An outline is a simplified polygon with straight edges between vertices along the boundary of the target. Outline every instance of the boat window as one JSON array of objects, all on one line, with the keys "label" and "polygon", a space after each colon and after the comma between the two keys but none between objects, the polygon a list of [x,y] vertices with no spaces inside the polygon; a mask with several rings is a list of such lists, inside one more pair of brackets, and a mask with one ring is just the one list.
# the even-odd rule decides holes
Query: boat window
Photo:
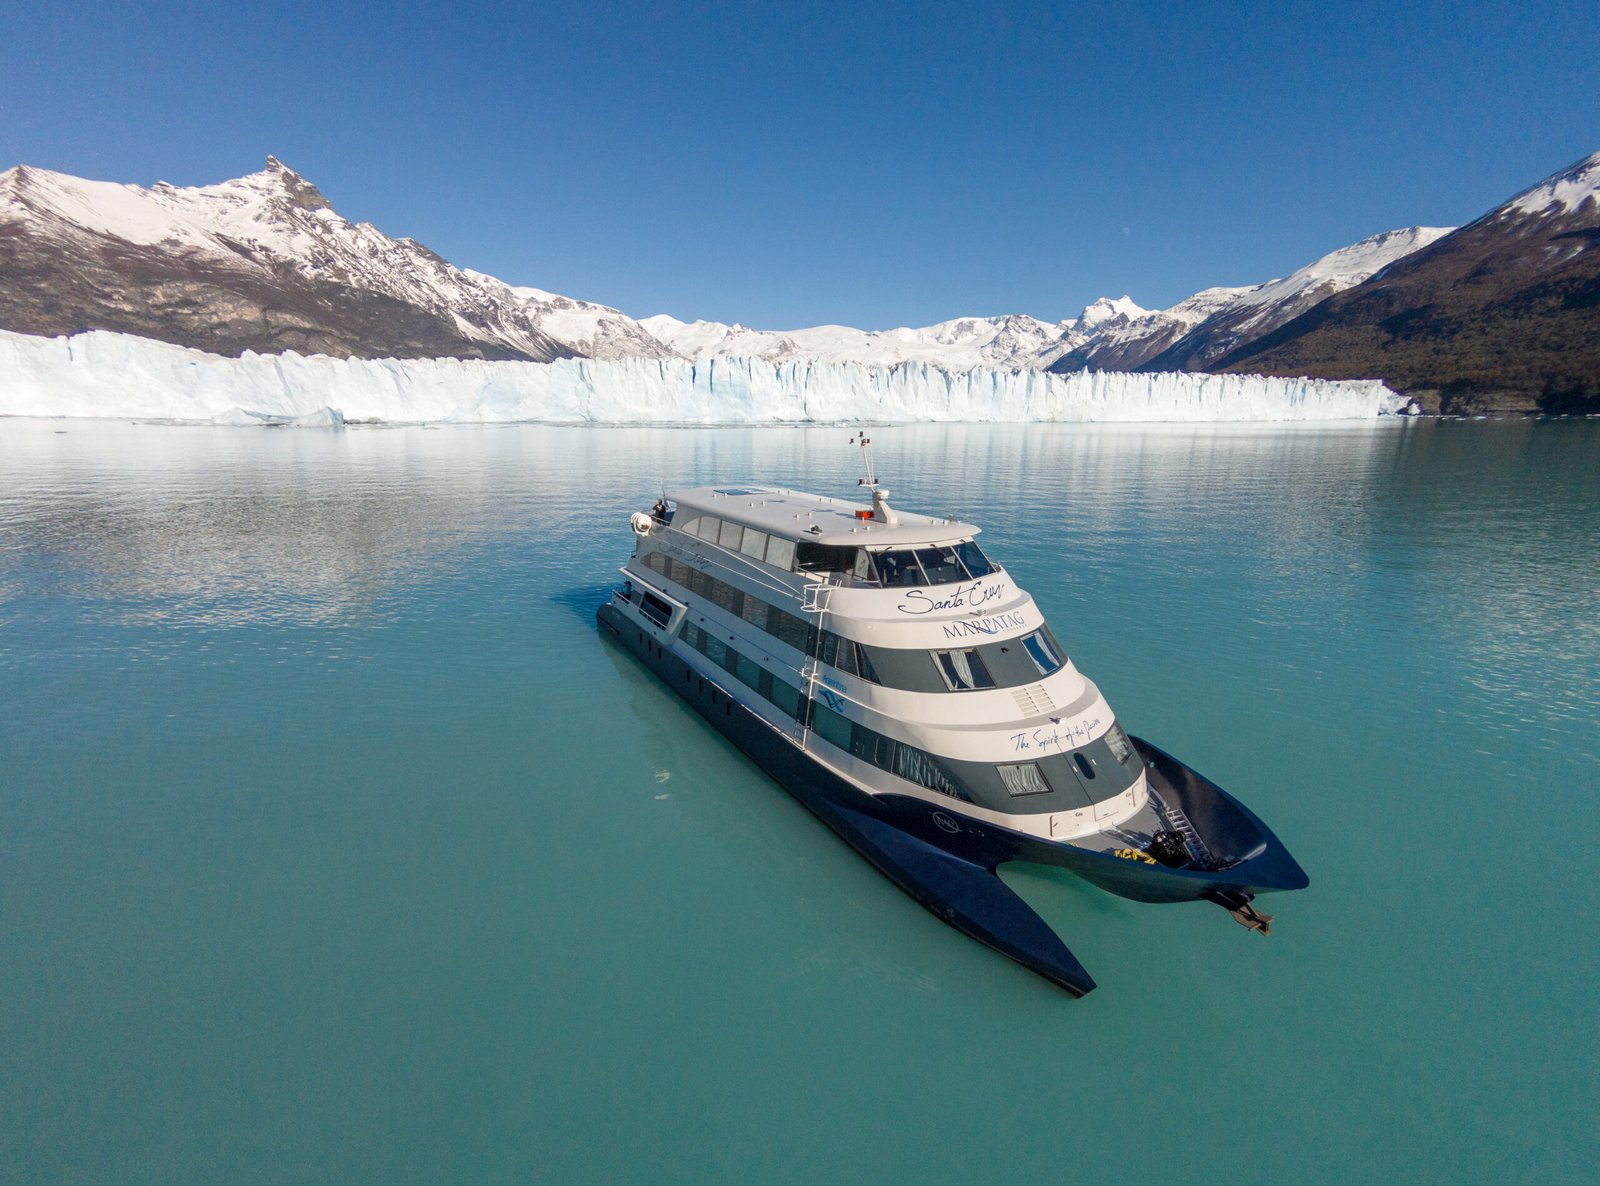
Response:
[{"label": "boat window", "polygon": [[698,536],[703,539],[715,542],[720,530],[720,520],[713,516],[703,516],[695,524]]},{"label": "boat window", "polygon": [[995,687],[995,683],[983,661],[974,649],[934,651],[935,661],[946,684],[952,690],[975,690]]},{"label": "boat window", "polygon": [[781,680],[774,678],[772,682],[772,693],[770,698],[775,705],[781,709],[791,718],[797,718],[800,712],[801,698],[799,690]]},{"label": "boat window", "polygon": [[927,583],[914,555],[910,550],[878,552],[874,559],[883,584],[887,586],[919,586]]},{"label": "boat window", "polygon": [[743,529],[742,525],[728,521],[723,521],[719,534],[718,541],[722,546],[731,550],[739,550],[742,541]]},{"label": "boat window", "polygon": [[952,583],[967,579],[966,571],[954,550],[948,547],[935,546],[916,549],[916,555],[930,583],[934,585]]},{"label": "boat window", "polygon": [[767,534],[756,529],[746,528],[740,548],[742,553],[759,561],[763,560],[768,541]]},{"label": "boat window", "polygon": [[755,661],[748,657],[741,654],[737,656],[733,672],[740,681],[753,688],[758,688],[763,670]]},{"label": "boat window", "polygon": [[996,570],[995,566],[990,562],[974,541],[968,540],[957,544],[953,547],[969,574],[974,578],[988,575]]},{"label": "boat window", "polygon": [[801,652],[808,652],[810,641],[809,624],[796,616],[780,609],[776,609],[772,632],[782,642]]},{"label": "boat window", "polygon": [[707,657],[717,666],[725,666],[728,648],[724,642],[719,639],[708,634],[703,634],[704,645],[700,648]]},{"label": "boat window", "polygon": [[872,563],[871,554],[865,549],[860,549],[857,555],[854,567],[852,571],[852,576],[857,582],[877,584],[877,575]]},{"label": "boat window", "polygon": [[1096,776],[1096,772],[1090,760],[1081,750],[1072,755],[1074,763],[1085,780],[1093,780]]},{"label": "boat window", "polygon": [[1115,760],[1120,764],[1127,764],[1132,754],[1132,747],[1125,733],[1119,725],[1114,723],[1105,738]]},{"label": "boat window", "polygon": [[1022,763],[1020,764],[1000,764],[997,768],[1001,781],[1008,793],[1014,797],[1050,793],[1052,789],[1037,763]]},{"label": "boat window", "polygon": [[766,563],[782,570],[789,571],[794,568],[795,548],[795,541],[773,536],[769,538],[766,556]]},{"label": "boat window", "polygon": [[796,547],[797,568],[801,572],[849,572],[853,570],[857,548],[822,544],[802,540]]},{"label": "boat window", "polygon": [[673,525],[676,529],[686,534],[693,535],[698,535],[700,521],[698,517],[684,519],[680,522],[674,522]]},{"label": "boat window", "polygon": [[858,673],[861,678],[873,683],[881,683],[866,650],[858,643],[855,648],[858,667]]},{"label": "boat window", "polygon": [[902,742],[894,742],[893,772],[901,777],[918,784],[960,798],[960,792],[933,756],[915,747]]},{"label": "boat window", "polygon": [[846,750],[850,749],[852,724],[849,719],[819,703],[814,703],[812,728],[819,736],[842,749]]},{"label": "boat window", "polygon": [[851,675],[857,675],[856,654],[856,645],[853,640],[845,639],[840,639],[834,665],[843,673]]},{"label": "boat window", "polygon": [[734,616],[742,616],[743,602],[743,596],[742,591],[721,581],[713,580],[710,601]]},{"label": "boat window", "polygon": [[1023,645],[1042,675],[1048,675],[1061,668],[1063,663],[1051,639],[1047,637],[1042,629],[1022,638]]},{"label": "boat window", "polygon": [[768,619],[770,607],[764,602],[752,596],[745,595],[742,613],[743,619],[765,632],[768,628]]}]

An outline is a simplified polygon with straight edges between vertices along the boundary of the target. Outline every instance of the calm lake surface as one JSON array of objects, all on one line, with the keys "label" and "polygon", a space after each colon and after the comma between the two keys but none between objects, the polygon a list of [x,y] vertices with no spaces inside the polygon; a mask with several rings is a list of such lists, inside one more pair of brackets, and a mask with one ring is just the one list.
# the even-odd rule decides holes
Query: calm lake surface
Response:
[{"label": "calm lake surface", "polygon": [[857,857],[632,661],[597,638],[592,614],[632,546],[625,518],[670,485],[751,479],[849,495],[857,472],[848,429],[219,429],[0,419],[0,1179],[35,1182],[1027,1183],[1102,1180],[1544,1182],[1588,1176],[1596,1156],[1600,863],[1600,422],[1387,423],[1331,426],[944,426],[877,429],[877,466],[900,506],[972,519],[1127,725],[1234,791],[1274,828],[1311,875],[1310,890],[1262,900],[1279,924],[1262,940],[1210,905],[1139,906],[1038,868],[1008,871],[1101,984],[1078,1002],[935,920]]}]

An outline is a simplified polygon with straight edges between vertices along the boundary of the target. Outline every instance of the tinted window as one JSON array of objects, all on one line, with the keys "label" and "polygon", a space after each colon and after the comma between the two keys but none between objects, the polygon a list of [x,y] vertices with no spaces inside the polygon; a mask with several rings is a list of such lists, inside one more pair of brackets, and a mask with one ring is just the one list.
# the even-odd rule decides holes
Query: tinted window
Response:
[{"label": "tinted window", "polygon": [[856,652],[856,645],[852,640],[840,639],[834,664],[841,672],[852,675],[857,675]]},{"label": "tinted window", "polygon": [[850,572],[854,566],[857,548],[820,544],[802,541],[796,547],[797,570],[815,572]]},{"label": "tinted window", "polygon": [[766,556],[766,563],[786,571],[792,570],[794,566],[795,546],[794,541],[773,536],[769,539]]},{"label": "tinted window", "polygon": [[1064,664],[1044,632],[1040,630],[1025,637],[1022,641],[1024,647],[1041,673],[1048,676]]},{"label": "tinted window", "polygon": [[955,545],[954,550],[959,556],[966,570],[974,577],[984,576],[996,571],[994,567],[974,542],[969,540]]},{"label": "tinted window", "polygon": [[799,618],[782,610],[775,609],[772,633],[781,641],[797,650],[804,652],[809,651],[809,631],[808,624]]},{"label": "tinted window", "polygon": [[842,749],[849,750],[851,742],[851,721],[817,702],[814,706],[812,727],[819,736]]},{"label": "tinted window", "polygon": [[913,553],[909,551],[890,551],[876,554],[874,558],[882,583],[888,586],[919,586],[927,583]]},{"label": "tinted window", "polygon": [[852,573],[853,579],[865,583],[877,583],[878,579],[872,561],[871,554],[862,548],[858,553]]},{"label": "tinted window", "polygon": [[798,717],[800,702],[800,694],[797,689],[780,680],[774,679],[772,683],[771,701],[791,717]]},{"label": "tinted window", "polygon": [[735,616],[741,616],[743,597],[742,592],[723,582],[713,580],[710,600],[716,605]]},{"label": "tinted window", "polygon": [[746,555],[758,560],[763,560],[768,541],[766,533],[746,527],[740,550]]},{"label": "tinted window", "polygon": [[946,547],[931,547],[916,549],[916,555],[927,577],[930,584],[954,583],[966,579],[967,573],[953,549]]},{"label": "tinted window", "polygon": [[741,546],[743,531],[743,526],[732,522],[724,521],[719,532],[718,541],[723,547],[733,550],[738,550]]},{"label": "tinted window", "polygon": [[714,542],[718,539],[721,523],[718,519],[712,516],[705,516],[697,521],[698,533],[701,538]]},{"label": "tinted window", "polygon": [[1106,735],[1105,739],[1115,760],[1122,764],[1128,764],[1133,753],[1133,749],[1125,733],[1119,725],[1114,723]]},{"label": "tinted window", "polygon": [[972,649],[933,652],[935,661],[946,684],[952,690],[972,690],[995,687],[994,682],[978,653]]},{"label": "tinted window", "polygon": [[1029,795],[1050,793],[1052,789],[1037,764],[1033,763],[998,765],[997,767],[1002,783],[1009,794],[1015,797]]},{"label": "tinted window", "polygon": [[874,683],[880,683],[879,677],[872,665],[865,649],[858,644],[855,648],[858,666],[858,674],[864,679]]},{"label": "tinted window", "polygon": [[766,603],[752,596],[744,597],[743,618],[763,631],[767,630],[769,607]]}]

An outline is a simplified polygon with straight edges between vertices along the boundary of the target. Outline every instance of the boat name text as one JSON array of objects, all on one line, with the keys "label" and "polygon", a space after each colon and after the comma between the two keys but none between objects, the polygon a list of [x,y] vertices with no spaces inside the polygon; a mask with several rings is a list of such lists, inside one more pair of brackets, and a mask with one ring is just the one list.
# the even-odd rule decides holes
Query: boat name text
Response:
[{"label": "boat name text", "polygon": [[910,615],[922,615],[941,610],[965,608],[976,608],[1004,596],[1006,586],[1002,583],[985,586],[981,580],[968,585],[959,586],[944,596],[936,598],[921,589],[912,590],[904,595],[904,599],[897,607],[899,612]]}]

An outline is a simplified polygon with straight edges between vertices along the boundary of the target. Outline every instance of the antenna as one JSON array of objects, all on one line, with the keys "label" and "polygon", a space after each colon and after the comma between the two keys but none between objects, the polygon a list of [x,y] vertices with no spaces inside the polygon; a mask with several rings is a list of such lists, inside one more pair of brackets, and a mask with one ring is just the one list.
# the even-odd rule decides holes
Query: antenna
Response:
[{"label": "antenna", "polygon": [[858,479],[858,486],[866,487],[872,492],[872,512],[858,512],[858,517],[869,518],[891,526],[899,523],[897,514],[887,505],[890,491],[880,486],[872,468],[870,449],[871,439],[861,431],[849,442],[860,446],[866,474],[864,478]]},{"label": "antenna", "polygon": [[858,485],[873,488],[877,486],[878,482],[873,471],[870,452],[871,439],[862,432],[851,438],[849,443],[853,445],[859,445],[862,451],[863,462],[866,474],[865,478],[858,479]]}]

